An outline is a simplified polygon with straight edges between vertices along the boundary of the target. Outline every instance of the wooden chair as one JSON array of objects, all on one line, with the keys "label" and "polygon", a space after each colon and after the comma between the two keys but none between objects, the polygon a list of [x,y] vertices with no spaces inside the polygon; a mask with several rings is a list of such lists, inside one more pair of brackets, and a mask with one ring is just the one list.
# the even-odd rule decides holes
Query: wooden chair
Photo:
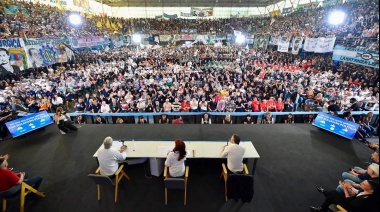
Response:
[{"label": "wooden chair", "polygon": [[[228,200],[227,195],[227,186],[228,174],[226,165],[223,162],[222,164],[222,172],[220,176],[220,178],[224,177],[225,189],[225,198],[226,202]],[[244,162],[243,167],[243,173],[246,175],[250,174],[249,173],[248,169],[246,164]]]},{"label": "wooden chair", "polygon": [[329,207],[330,210],[334,212],[347,212],[347,210],[345,210],[342,206],[333,204],[332,203]]},{"label": "wooden chair", "polygon": [[17,185],[5,191],[1,192],[0,193],[0,197],[2,200],[2,212],[5,212],[6,210],[7,199],[11,199],[19,195],[20,193],[20,212],[24,212],[25,204],[25,196],[31,193],[33,193],[41,197],[45,197],[45,194],[44,194],[37,190],[32,187],[24,182],[22,182],[21,185]]},{"label": "wooden chair", "polygon": [[167,205],[168,194],[167,190],[170,189],[184,189],[184,205],[186,205],[187,195],[187,186],[188,180],[189,168],[190,167],[186,166],[185,177],[183,178],[170,178],[168,175],[168,168],[166,165],[164,169],[164,173],[165,193],[165,205]]},{"label": "wooden chair", "polygon": [[116,187],[115,188],[115,203],[117,202],[118,196],[118,192],[119,184],[123,177],[124,177],[128,180],[130,180],[130,178],[123,170],[124,165],[120,165],[118,169],[115,174],[115,179],[112,179],[107,176],[100,175],[100,168],[97,169],[95,173],[97,174],[89,174],[88,177],[89,177],[97,184],[98,200],[99,202],[101,198],[100,192],[100,189],[101,185],[112,186]]}]

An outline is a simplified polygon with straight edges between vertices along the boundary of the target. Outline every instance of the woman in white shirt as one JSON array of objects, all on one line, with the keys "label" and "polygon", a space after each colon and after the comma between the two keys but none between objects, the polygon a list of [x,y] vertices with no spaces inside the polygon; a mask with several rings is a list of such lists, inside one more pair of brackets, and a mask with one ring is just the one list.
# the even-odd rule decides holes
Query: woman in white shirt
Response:
[{"label": "woman in white shirt", "polygon": [[175,141],[175,145],[174,149],[167,154],[167,158],[165,162],[165,167],[166,165],[169,169],[169,173],[170,177],[182,177],[185,173],[185,165],[184,163],[186,159],[186,146],[183,140],[179,139],[178,139],[176,140]]}]

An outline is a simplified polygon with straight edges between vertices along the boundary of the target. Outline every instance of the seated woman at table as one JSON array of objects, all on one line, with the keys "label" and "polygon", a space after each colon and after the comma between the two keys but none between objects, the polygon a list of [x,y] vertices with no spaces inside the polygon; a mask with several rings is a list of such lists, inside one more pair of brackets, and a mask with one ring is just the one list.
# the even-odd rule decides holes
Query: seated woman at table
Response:
[{"label": "seated woman at table", "polygon": [[184,163],[186,159],[186,146],[183,140],[179,139],[178,139],[176,140],[175,141],[175,145],[174,149],[167,154],[167,158],[165,162],[165,167],[166,165],[169,169],[169,176],[172,177],[182,177],[185,173],[185,163]]}]

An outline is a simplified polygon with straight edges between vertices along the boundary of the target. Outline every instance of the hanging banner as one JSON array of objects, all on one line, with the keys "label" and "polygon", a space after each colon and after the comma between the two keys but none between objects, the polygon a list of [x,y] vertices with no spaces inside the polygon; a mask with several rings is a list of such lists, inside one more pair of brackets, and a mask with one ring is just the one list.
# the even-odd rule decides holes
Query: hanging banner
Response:
[{"label": "hanging banner", "polygon": [[70,37],[71,43],[72,48],[76,49],[81,48],[105,48],[105,47],[108,43],[103,36],[89,36],[85,37]]},{"label": "hanging banner", "polygon": [[290,42],[290,37],[281,37],[278,43],[278,51],[281,52],[288,52],[288,50]]},{"label": "hanging banner", "polygon": [[289,8],[283,8],[282,10],[282,14],[287,14],[293,12],[293,8],[291,7],[287,7]]},{"label": "hanging banner", "polygon": [[275,10],[271,12],[270,11],[270,15],[271,17],[275,17],[281,14],[280,10]]},{"label": "hanging banner", "polygon": [[0,40],[0,73],[1,75],[9,73],[15,73],[19,72],[28,68],[27,56],[23,46],[25,46],[23,40],[18,38],[14,38],[10,39],[4,39]]},{"label": "hanging banner", "polygon": [[303,37],[295,37],[297,38],[293,39],[292,48],[292,54],[298,55],[297,54],[299,53],[299,49],[301,48],[303,40]]},{"label": "hanging banner", "polygon": [[159,41],[162,42],[169,42],[172,38],[172,36],[170,35],[159,35]]},{"label": "hanging banner", "polygon": [[177,14],[171,15],[164,13],[163,12],[163,17],[166,18],[173,19],[171,18],[175,19],[179,17],[178,16]]},{"label": "hanging banner", "polygon": [[191,34],[181,34],[180,37],[181,35],[181,40],[195,40],[195,35]]},{"label": "hanging banner", "polygon": [[317,43],[316,47],[314,51],[316,53],[323,53],[332,52],[334,47],[336,37],[331,38],[327,38],[321,37],[317,39]]},{"label": "hanging banner", "polygon": [[191,13],[187,13],[181,12],[181,16],[184,17],[190,17],[193,15]]},{"label": "hanging banner", "polygon": [[269,42],[269,36],[264,36],[266,37],[255,37],[253,43],[253,48],[257,49],[260,48],[267,49],[267,46]]},{"label": "hanging banner", "polygon": [[269,45],[278,45],[278,43],[281,37],[274,37],[272,36],[270,40]]},{"label": "hanging banner", "polygon": [[209,17],[213,16],[213,8],[196,8],[192,7],[191,10],[191,14],[192,16],[201,17]]},{"label": "hanging banner", "polygon": [[113,36],[110,36],[111,41],[114,47],[118,47],[116,48],[126,45],[124,41],[126,40],[124,36],[115,35],[111,35]]},{"label": "hanging banner", "polygon": [[73,0],[73,3],[75,6],[87,9],[89,8],[89,0]]},{"label": "hanging banner", "polygon": [[55,38],[42,38],[28,39],[24,39],[25,46],[28,56],[28,66],[32,68],[37,68],[39,67],[52,65],[58,63],[66,62],[71,59],[72,54],[73,55],[72,51],[63,44],[67,44],[68,40],[64,37],[57,37]]},{"label": "hanging banner", "polygon": [[346,62],[361,65],[379,69],[379,53],[377,52],[367,50],[369,49],[357,48],[353,48],[340,46],[336,46],[334,49],[333,55],[332,59],[334,60]]},{"label": "hanging banner", "polygon": [[304,51],[309,52],[314,52],[315,49],[317,45],[318,39],[316,38],[311,38],[307,37],[305,40],[304,47]]}]

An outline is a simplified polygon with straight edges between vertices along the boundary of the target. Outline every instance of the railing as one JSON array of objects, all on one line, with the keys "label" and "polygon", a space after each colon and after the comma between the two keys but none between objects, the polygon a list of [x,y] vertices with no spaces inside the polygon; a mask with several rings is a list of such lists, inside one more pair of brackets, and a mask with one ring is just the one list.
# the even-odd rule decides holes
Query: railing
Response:
[{"label": "railing", "polygon": [[[173,118],[177,116],[181,116],[185,124],[201,124],[201,120],[203,116],[206,112],[173,112],[151,113],[145,113],[132,112],[128,113],[68,113],[74,122],[77,117],[81,115],[85,117],[88,124],[94,123],[97,115],[105,119],[106,123],[111,124],[116,123],[116,118],[122,118],[125,123],[133,124],[138,122],[140,115],[150,124],[155,124],[160,122],[161,115],[165,114],[169,120],[173,120]],[[232,113],[220,112],[207,112],[211,119],[212,124],[221,124],[226,115],[230,115],[232,120],[234,124],[243,124],[243,120],[247,115],[251,116],[253,121],[257,124],[261,123],[262,118],[266,116],[267,112],[236,112]],[[315,117],[319,112],[271,112],[275,123],[284,123],[285,117],[290,114],[293,116],[295,123],[304,123],[304,119],[309,115],[313,115],[315,119]],[[377,123],[379,115],[379,111],[357,111],[355,112],[350,112],[354,115],[364,115],[370,112],[373,112],[374,116],[373,115],[372,123]],[[345,112],[339,112],[338,115],[341,115]],[[50,113],[51,116],[54,116],[54,113]]]}]

